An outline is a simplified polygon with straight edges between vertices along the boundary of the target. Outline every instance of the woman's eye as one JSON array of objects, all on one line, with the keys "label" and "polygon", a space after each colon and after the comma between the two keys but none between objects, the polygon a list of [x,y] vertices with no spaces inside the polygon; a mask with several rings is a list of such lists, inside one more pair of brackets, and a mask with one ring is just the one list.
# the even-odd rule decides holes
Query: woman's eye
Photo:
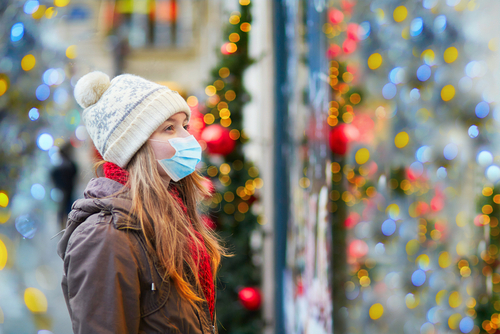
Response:
[{"label": "woman's eye", "polygon": [[184,128],[185,130],[189,130],[190,126],[189,125],[185,125]]},{"label": "woman's eye", "polygon": [[171,125],[166,128],[164,129],[167,131],[171,131],[175,128]]}]

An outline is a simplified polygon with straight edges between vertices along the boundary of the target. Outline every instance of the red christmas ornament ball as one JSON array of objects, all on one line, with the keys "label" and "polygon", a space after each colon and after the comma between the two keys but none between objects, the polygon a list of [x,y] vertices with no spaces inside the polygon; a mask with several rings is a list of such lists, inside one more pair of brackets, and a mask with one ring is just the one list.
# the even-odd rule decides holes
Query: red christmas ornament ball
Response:
[{"label": "red christmas ornament ball", "polygon": [[329,140],[330,148],[332,152],[340,155],[345,155],[347,149],[347,145],[349,141],[348,137],[346,133],[346,124],[341,124],[332,128],[329,135]]},{"label": "red christmas ornament ball", "polygon": [[208,151],[211,154],[219,154],[225,156],[232,152],[236,144],[234,140],[230,138],[230,131],[226,128],[218,124],[214,124],[209,126],[204,129],[201,135],[201,139],[206,142]]},{"label": "red christmas ornament ball", "polygon": [[241,303],[245,308],[251,311],[254,311],[260,308],[262,300],[261,294],[259,290],[259,289],[251,287],[245,287],[239,291],[238,296]]}]

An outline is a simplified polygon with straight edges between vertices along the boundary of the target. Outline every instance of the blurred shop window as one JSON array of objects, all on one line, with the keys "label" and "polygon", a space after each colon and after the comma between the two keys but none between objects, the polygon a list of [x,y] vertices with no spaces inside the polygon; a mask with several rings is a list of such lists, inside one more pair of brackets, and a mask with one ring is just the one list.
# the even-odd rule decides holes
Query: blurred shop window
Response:
[{"label": "blurred shop window", "polygon": [[166,48],[187,48],[192,46],[193,40],[193,16],[194,2],[199,0],[110,0],[102,2],[103,6],[101,12],[101,21],[110,34],[118,36],[119,40],[125,36],[131,49],[151,47]]}]

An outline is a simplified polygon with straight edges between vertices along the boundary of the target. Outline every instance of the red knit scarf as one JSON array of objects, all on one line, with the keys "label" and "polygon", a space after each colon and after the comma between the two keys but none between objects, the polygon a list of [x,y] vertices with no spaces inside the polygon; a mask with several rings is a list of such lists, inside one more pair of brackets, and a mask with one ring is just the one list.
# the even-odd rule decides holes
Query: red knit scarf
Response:
[{"label": "red knit scarf", "polygon": [[[198,232],[194,231],[195,234],[200,241],[202,245],[201,247],[197,247],[195,243],[191,241],[190,246],[193,259],[196,264],[199,260],[198,269],[198,278],[208,304],[209,310],[213,320],[213,316],[215,303],[215,292],[210,257],[207,251],[202,235]],[[129,175],[127,171],[115,164],[107,161],[103,166],[104,175],[105,177],[116,181],[124,185],[126,184]],[[176,200],[181,207],[185,215],[187,216],[187,208],[184,203],[175,187],[169,187],[169,192]]]}]

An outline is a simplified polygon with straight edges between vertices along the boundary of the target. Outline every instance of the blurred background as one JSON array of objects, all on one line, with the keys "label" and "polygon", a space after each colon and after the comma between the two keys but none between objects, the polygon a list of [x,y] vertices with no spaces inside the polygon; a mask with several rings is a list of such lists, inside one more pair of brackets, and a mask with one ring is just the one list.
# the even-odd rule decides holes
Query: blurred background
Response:
[{"label": "blurred background", "polygon": [[500,127],[499,84],[500,2],[491,0],[85,0],[3,0],[0,9],[0,333],[71,333],[71,323],[61,290],[62,262],[55,249],[73,201],[81,197],[87,181],[94,176],[95,150],[81,119],[81,108],[73,101],[73,86],[82,75],[97,69],[113,77],[125,72],[139,75],[178,91],[192,108],[191,131],[205,150],[199,167],[215,194],[202,202],[214,223],[206,222],[222,236],[236,257],[224,259],[217,285],[217,316],[220,333],[339,333],[475,333],[500,333],[500,236]]}]

